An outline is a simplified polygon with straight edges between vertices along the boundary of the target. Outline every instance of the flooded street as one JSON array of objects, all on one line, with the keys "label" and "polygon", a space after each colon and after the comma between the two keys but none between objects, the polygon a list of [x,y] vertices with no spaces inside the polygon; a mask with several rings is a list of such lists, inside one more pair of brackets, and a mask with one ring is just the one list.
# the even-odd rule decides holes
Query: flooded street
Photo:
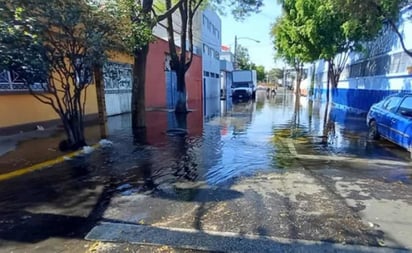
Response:
[{"label": "flooded street", "polygon": [[377,252],[377,248],[363,247],[372,246],[390,252],[400,249],[412,250],[412,164],[406,151],[386,141],[368,141],[364,116],[350,113],[341,109],[302,97],[297,100],[291,93],[279,93],[271,98],[262,90],[255,101],[236,102],[228,101],[207,101],[205,110],[194,110],[185,118],[176,118],[173,113],[162,111],[147,111],[148,128],[136,138],[132,136],[129,114],[110,118],[108,124],[111,144],[106,145],[85,156],[68,160],[61,164],[9,180],[0,182],[0,251],[9,252],[78,252],[94,245],[97,251],[110,249],[108,242],[126,242],[138,244],[168,245],[181,248],[212,251],[261,252],[284,250],[289,246],[293,249],[317,252],[325,247],[334,250],[346,250],[335,245],[358,245],[353,251]]}]

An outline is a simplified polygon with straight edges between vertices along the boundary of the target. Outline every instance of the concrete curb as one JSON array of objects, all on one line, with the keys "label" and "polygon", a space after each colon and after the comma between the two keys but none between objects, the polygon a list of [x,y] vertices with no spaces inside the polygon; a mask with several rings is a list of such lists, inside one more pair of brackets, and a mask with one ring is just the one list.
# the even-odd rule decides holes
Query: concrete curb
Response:
[{"label": "concrete curb", "polygon": [[86,240],[95,241],[117,243],[126,242],[131,244],[152,245],[165,245],[171,247],[178,247],[184,249],[199,250],[203,250],[215,252],[303,252],[307,253],[330,252],[369,252],[373,253],[386,252],[410,252],[403,249],[398,249],[386,247],[378,247],[359,245],[350,245],[328,242],[281,238],[248,234],[242,234],[230,232],[224,232],[200,230],[150,226],[108,222],[103,222],[92,229],[85,238]]}]

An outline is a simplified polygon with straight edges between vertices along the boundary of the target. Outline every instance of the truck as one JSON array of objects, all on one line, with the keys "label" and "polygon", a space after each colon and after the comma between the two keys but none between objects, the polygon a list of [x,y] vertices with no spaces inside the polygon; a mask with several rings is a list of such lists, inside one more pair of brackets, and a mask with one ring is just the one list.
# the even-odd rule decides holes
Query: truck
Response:
[{"label": "truck", "polygon": [[256,70],[236,70],[232,72],[232,99],[235,100],[242,100],[255,99],[256,95],[257,81],[257,77]]}]

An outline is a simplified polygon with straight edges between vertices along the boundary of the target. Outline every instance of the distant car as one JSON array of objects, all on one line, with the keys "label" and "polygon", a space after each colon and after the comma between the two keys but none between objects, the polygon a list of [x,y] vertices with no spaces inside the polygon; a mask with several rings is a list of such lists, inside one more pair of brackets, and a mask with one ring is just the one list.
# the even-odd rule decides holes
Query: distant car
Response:
[{"label": "distant car", "polygon": [[412,93],[396,93],[398,94],[391,95],[385,98],[371,107],[367,115],[367,125],[369,129],[369,137],[376,140],[382,137],[390,141],[395,143],[411,152],[412,150]]}]

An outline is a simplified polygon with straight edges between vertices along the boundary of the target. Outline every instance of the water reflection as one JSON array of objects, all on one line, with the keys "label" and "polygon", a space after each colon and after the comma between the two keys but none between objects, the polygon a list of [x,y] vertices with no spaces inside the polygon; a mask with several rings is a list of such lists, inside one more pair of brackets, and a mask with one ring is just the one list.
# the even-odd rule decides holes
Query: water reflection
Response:
[{"label": "water reflection", "polygon": [[[130,142],[128,147],[128,133],[124,129],[114,133],[111,137],[115,143],[111,156],[111,162],[117,164],[119,168],[137,167],[143,170],[144,189],[158,188],[165,184],[182,181],[187,182],[203,181],[213,185],[227,185],[234,180],[261,172],[300,167],[294,155],[301,154],[326,156],[332,154],[339,154],[348,156],[388,158],[392,155],[386,150],[366,140],[366,128],[363,115],[355,115],[318,101],[300,97],[296,98],[293,94],[280,92],[275,96],[268,98],[264,91],[257,94],[256,101],[246,101],[233,104],[231,100],[221,101],[218,115],[205,117],[201,110],[192,112],[182,117],[173,113],[161,112],[148,112],[147,121],[146,144]],[[204,103],[214,105],[214,101]]]}]

